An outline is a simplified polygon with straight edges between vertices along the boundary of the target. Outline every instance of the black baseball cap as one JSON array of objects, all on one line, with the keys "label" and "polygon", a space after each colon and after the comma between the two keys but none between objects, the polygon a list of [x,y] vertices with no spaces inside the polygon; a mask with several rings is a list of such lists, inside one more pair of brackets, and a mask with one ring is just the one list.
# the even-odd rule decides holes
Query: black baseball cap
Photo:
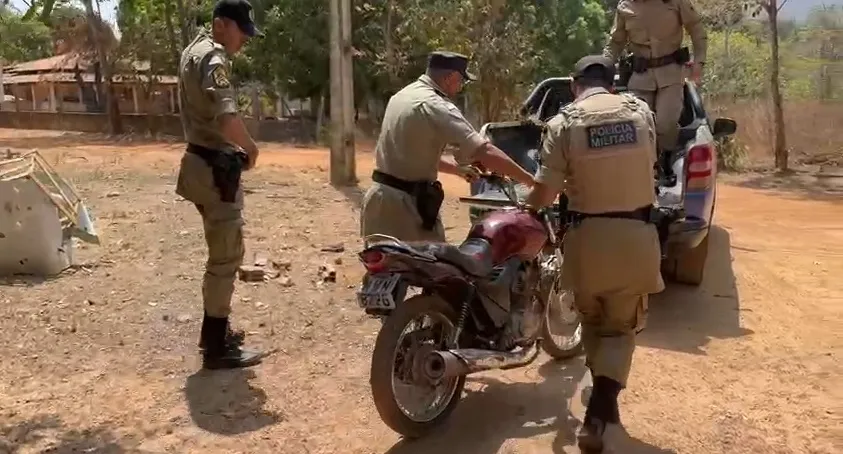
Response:
[{"label": "black baseball cap", "polygon": [[227,18],[235,22],[243,33],[251,37],[264,35],[255,27],[253,12],[253,8],[251,4],[248,0],[218,0],[213,11],[213,17]]},{"label": "black baseball cap", "polygon": [[470,81],[476,81],[477,77],[473,74],[467,71],[468,64],[469,60],[467,56],[458,53],[447,51],[435,51],[430,54],[428,60],[428,68],[433,69],[441,69],[450,70],[458,72],[466,79]]},{"label": "black baseball cap", "polygon": [[595,66],[599,66],[603,71],[608,81],[613,81],[615,76],[616,71],[614,63],[610,58],[602,55],[587,55],[589,56],[582,57],[575,65],[573,76],[574,79],[584,77],[586,70]]}]

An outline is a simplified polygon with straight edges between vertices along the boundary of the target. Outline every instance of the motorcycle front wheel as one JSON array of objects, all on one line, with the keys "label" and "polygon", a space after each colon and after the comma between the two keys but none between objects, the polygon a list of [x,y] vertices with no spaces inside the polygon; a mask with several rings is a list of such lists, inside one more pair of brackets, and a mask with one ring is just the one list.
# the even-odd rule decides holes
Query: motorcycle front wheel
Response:
[{"label": "motorcycle front wheel", "polygon": [[384,319],[376,341],[372,358],[370,377],[371,390],[375,406],[383,422],[393,430],[408,438],[418,438],[427,434],[445,421],[459,402],[465,383],[465,376],[445,378],[435,383],[426,378],[422,358],[431,351],[447,349],[456,329],[457,315],[453,308],[439,297],[432,295],[416,295],[400,303],[392,313]]}]

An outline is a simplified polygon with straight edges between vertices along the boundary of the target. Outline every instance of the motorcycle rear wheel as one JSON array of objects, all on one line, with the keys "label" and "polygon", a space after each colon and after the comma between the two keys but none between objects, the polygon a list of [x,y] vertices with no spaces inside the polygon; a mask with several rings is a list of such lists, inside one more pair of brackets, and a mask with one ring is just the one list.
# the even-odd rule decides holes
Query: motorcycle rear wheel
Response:
[{"label": "motorcycle rear wheel", "polygon": [[[451,332],[443,332],[447,340],[453,335],[457,321],[457,315],[453,308],[439,297],[432,295],[416,295],[400,303],[392,313],[384,319],[377,337],[372,357],[370,376],[370,385],[375,406],[383,422],[394,431],[408,438],[418,438],[427,434],[442,424],[450,415],[460,400],[465,383],[465,376],[447,379],[444,399],[433,413],[427,417],[412,418],[400,405],[396,396],[395,375],[399,351],[405,336],[404,332],[413,321],[422,316],[439,319]],[[438,345],[437,348],[445,349],[447,345]],[[414,388],[424,389],[419,385]]]}]

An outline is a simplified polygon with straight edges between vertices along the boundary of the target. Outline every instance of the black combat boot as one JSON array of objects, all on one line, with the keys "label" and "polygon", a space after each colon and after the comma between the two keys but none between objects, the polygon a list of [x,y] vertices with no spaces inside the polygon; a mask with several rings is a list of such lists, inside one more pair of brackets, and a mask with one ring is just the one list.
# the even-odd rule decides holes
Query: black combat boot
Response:
[{"label": "black combat boot", "polygon": [[620,383],[606,377],[600,376],[594,378],[594,384],[591,396],[589,400],[583,424],[577,436],[578,446],[583,453],[603,453],[604,445],[603,437],[607,424],[619,424],[619,412],[617,400],[621,387]]},{"label": "black combat boot", "polygon": [[[244,330],[235,330],[231,328],[230,324],[227,324],[226,331],[226,341],[231,344],[238,345],[243,345],[245,338],[246,334]],[[204,327],[200,336],[200,340],[198,345],[201,351],[206,348],[205,331]],[[203,327],[205,326],[208,316],[206,312],[203,319]]]},{"label": "black combat boot", "polygon": [[662,150],[659,155],[659,167],[661,168],[663,179],[662,177],[663,184],[667,187],[674,187],[677,183],[677,176],[672,168],[672,159],[674,152],[673,150]]},{"label": "black combat boot", "polygon": [[205,340],[204,344],[206,348],[203,352],[203,368],[208,369],[229,369],[254,366],[260,363],[263,357],[263,353],[241,349],[240,346],[227,340],[228,318],[206,317],[203,322],[201,337]]}]

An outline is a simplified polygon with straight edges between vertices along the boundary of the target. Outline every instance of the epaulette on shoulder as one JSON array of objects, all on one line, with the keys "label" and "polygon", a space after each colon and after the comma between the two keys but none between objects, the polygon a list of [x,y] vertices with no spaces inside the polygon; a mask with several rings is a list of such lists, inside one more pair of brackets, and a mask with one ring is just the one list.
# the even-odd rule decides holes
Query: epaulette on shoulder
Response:
[{"label": "epaulette on shoulder", "polygon": [[570,119],[578,118],[582,115],[584,111],[582,107],[578,105],[574,102],[569,104],[565,106],[560,109],[559,113]]}]

